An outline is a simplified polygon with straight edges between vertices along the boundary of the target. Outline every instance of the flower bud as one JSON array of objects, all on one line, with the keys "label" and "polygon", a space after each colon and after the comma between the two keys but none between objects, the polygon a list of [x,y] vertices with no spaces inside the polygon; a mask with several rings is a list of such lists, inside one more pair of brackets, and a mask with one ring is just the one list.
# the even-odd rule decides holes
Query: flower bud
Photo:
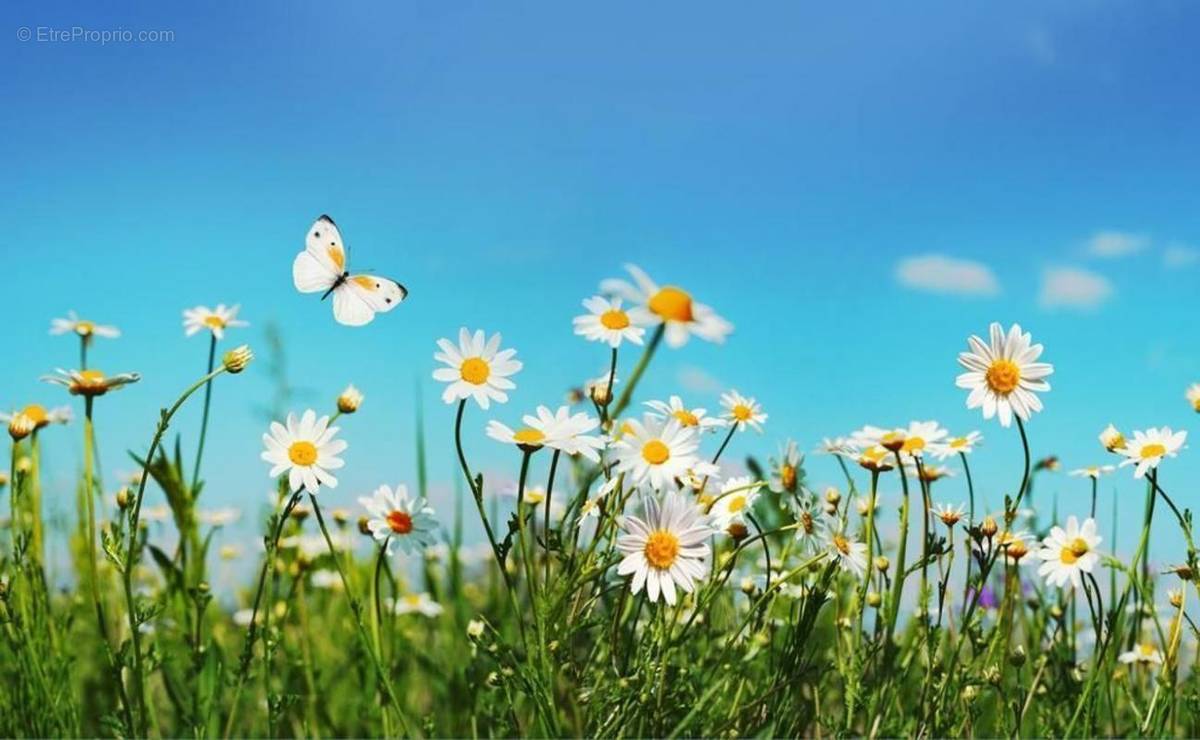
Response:
[{"label": "flower bud", "polygon": [[311,513],[311,509],[304,505],[297,505],[291,510],[290,517],[297,521],[305,521]]},{"label": "flower bud", "polygon": [[1171,606],[1178,609],[1182,607],[1184,596],[1183,589],[1172,589],[1168,591],[1168,600]]},{"label": "flower bud", "polygon": [[0,471],[0,489],[2,489],[7,485],[9,481],[9,477],[7,473]]},{"label": "flower bud", "polygon": [[1018,668],[1024,665],[1027,656],[1023,645],[1017,645],[1008,658],[1010,665]]},{"label": "flower bud", "polygon": [[873,608],[878,608],[882,603],[882,596],[878,592],[872,591],[866,595],[866,601],[867,605]]},{"label": "flower bud", "polygon": [[990,538],[996,535],[998,531],[998,524],[995,518],[989,515],[985,517],[979,528],[980,533],[985,537]]},{"label": "flower bud", "polygon": [[881,573],[886,573],[890,566],[890,560],[885,556],[876,556],[874,561],[874,565],[877,571]]},{"label": "flower bud", "polygon": [[223,356],[223,364],[226,371],[231,374],[236,374],[242,372],[253,359],[253,354],[249,346],[244,344],[226,352]]},{"label": "flower bud", "polygon": [[8,430],[11,437],[14,441],[19,441],[30,435],[34,430],[36,426],[35,421],[23,412],[17,412],[11,416],[8,426]]},{"label": "flower bud", "polygon": [[331,515],[337,525],[344,527],[350,519],[351,513],[347,508],[339,507],[332,510]]},{"label": "flower bud", "polygon": [[840,491],[836,487],[830,486],[825,490],[824,495],[825,501],[829,504],[836,506],[840,503],[841,497]]},{"label": "flower bud", "polygon": [[337,407],[339,411],[344,414],[351,414],[356,412],[364,399],[364,395],[352,384],[349,384],[337,398]]},{"label": "flower bud", "polygon": [[469,638],[474,639],[479,639],[484,633],[486,625],[482,620],[473,619],[468,622],[466,631]]},{"label": "flower bud", "polygon": [[366,515],[360,516],[357,522],[358,529],[362,535],[373,536],[368,523],[370,521]]},{"label": "flower bud", "polygon": [[748,535],[748,530],[745,524],[740,522],[733,522],[727,527],[727,532],[734,541],[735,543],[739,543],[745,539]]},{"label": "flower bud", "polygon": [[117,507],[123,511],[129,507],[133,500],[133,495],[128,486],[122,486],[115,495]]}]

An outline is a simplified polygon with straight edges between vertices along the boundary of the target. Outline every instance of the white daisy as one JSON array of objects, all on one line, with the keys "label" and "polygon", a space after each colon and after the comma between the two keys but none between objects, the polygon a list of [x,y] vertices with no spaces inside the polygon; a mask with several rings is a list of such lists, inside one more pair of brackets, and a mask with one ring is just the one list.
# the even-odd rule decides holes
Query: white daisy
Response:
[{"label": "white daisy", "polygon": [[965,454],[970,454],[978,446],[982,444],[981,432],[973,431],[964,436],[947,438],[943,443],[939,445],[935,452],[939,460],[945,460],[946,458],[960,453]]},{"label": "white daisy", "polygon": [[735,522],[744,522],[745,516],[750,513],[759,496],[760,489],[765,485],[749,476],[741,476],[728,478],[723,484],[715,501],[709,509],[713,525],[722,530]]},{"label": "white daisy", "polygon": [[752,427],[756,432],[762,433],[762,424],[767,420],[768,415],[762,412],[761,407],[754,398],[743,397],[735,389],[721,395],[721,404],[726,410],[725,418],[727,422],[735,425],[739,431],[748,426]]},{"label": "white daisy", "polygon": [[42,381],[65,386],[71,395],[81,395],[87,397],[94,397],[104,395],[110,390],[119,389],[126,385],[140,381],[140,375],[136,373],[123,373],[111,376],[107,376],[101,371],[93,369],[79,370],[70,370],[56,369],[55,374],[41,377]]},{"label": "white daisy", "polygon": [[913,420],[905,431],[904,441],[901,451],[913,457],[922,457],[926,452],[939,453],[942,441],[949,433],[935,421],[918,422]]},{"label": "white daisy", "polygon": [[816,451],[826,454],[838,454],[847,450],[852,444],[850,438],[840,437],[833,438],[823,438],[821,444]]},{"label": "white daisy", "polygon": [[1124,435],[1111,423],[1100,433],[1098,438],[1105,449],[1109,452],[1119,453],[1124,449],[1126,442]]},{"label": "white daisy", "polygon": [[264,451],[261,456],[264,461],[270,462],[273,466],[269,473],[270,477],[276,477],[287,471],[290,490],[297,491],[303,486],[310,494],[317,494],[322,484],[334,489],[338,480],[328,471],[343,468],[344,462],[337,456],[347,448],[345,440],[335,440],[339,427],[329,427],[329,416],[324,416],[318,419],[314,411],[309,408],[298,421],[294,413],[289,413],[285,425],[275,422],[270,424],[270,434],[263,434]]},{"label": "white daisy", "polygon": [[423,498],[410,499],[406,486],[400,483],[394,490],[383,484],[369,497],[359,497],[359,502],[368,513],[367,527],[376,541],[387,544],[389,556],[397,546],[404,554],[418,554],[435,541],[437,524],[433,510]]},{"label": "white daisy", "polygon": [[664,338],[669,346],[676,348],[683,346],[693,334],[704,340],[721,343],[734,328],[731,324],[719,316],[708,306],[694,301],[689,293],[676,286],[658,286],[637,266],[627,264],[626,269],[634,279],[635,285],[621,279],[609,279],[601,282],[601,292],[622,297],[638,305],[628,312],[634,323],[643,326],[655,326],[665,324]]},{"label": "white daisy", "polygon": [[205,329],[209,330],[216,339],[223,339],[225,328],[244,327],[249,324],[236,318],[241,307],[237,305],[228,308],[223,304],[218,304],[214,310],[204,306],[198,306],[183,311],[183,324],[186,336],[190,337]]},{"label": "white daisy", "polygon": [[1184,446],[1187,436],[1187,431],[1174,432],[1168,427],[1152,428],[1143,431],[1135,431],[1133,439],[1127,441],[1120,453],[1126,457],[1119,466],[1135,465],[1134,478],[1142,478],[1148,470],[1157,468],[1161,461],[1168,457],[1175,457]]},{"label": "white daisy", "polygon": [[864,448],[874,446],[879,446],[891,451],[898,451],[902,449],[906,439],[906,428],[894,428],[886,429],[870,425],[866,425],[861,429],[851,433],[850,442],[850,447]]},{"label": "white daisy", "polygon": [[526,451],[534,451],[544,446],[551,431],[548,424],[536,417],[526,416],[523,420],[527,424],[515,430],[500,422],[493,420],[489,421],[486,428],[487,436],[503,443],[515,445]]},{"label": "white daisy", "polygon": [[628,428],[614,447],[618,473],[626,473],[635,486],[647,484],[656,489],[663,489],[669,485],[673,486],[675,478],[680,478],[697,462],[696,451],[699,445],[695,431],[681,426],[677,420],[664,421],[648,415],[641,421],[629,420],[623,426]]},{"label": "white daisy", "polygon": [[1104,475],[1112,473],[1116,468],[1111,465],[1095,465],[1070,471],[1068,475],[1076,477],[1089,477],[1094,479],[1098,479]]},{"label": "white daisy", "polygon": [[49,409],[39,404],[29,404],[23,408],[10,413],[0,412],[0,423],[7,424],[19,415],[29,420],[33,429],[40,429],[52,424],[67,424],[73,419],[72,409],[68,406],[61,406]]},{"label": "white daisy", "polygon": [[598,405],[605,406],[613,401],[613,391],[616,385],[620,383],[619,377],[613,375],[611,369],[602,374],[584,382],[583,395]]},{"label": "white daisy", "polygon": [[967,371],[956,378],[957,387],[971,390],[966,403],[969,409],[982,407],[985,420],[997,415],[1002,426],[1010,426],[1014,412],[1022,421],[1028,421],[1032,414],[1043,409],[1042,403],[1035,393],[1050,391],[1050,385],[1044,379],[1053,373],[1053,365],[1037,361],[1044,349],[1041,344],[1031,344],[1031,335],[1023,332],[1018,324],[1014,324],[1006,335],[998,322],[990,325],[990,344],[985,344],[980,337],[973,335],[968,340],[970,351],[959,354],[959,362]]},{"label": "white daisy", "polygon": [[536,416],[527,415],[523,417],[523,421],[531,426],[536,422],[547,430],[546,446],[572,456],[581,455],[593,462],[599,462],[600,458],[599,451],[605,448],[606,443],[604,437],[586,434],[599,427],[599,420],[581,412],[572,414],[567,406],[561,406],[553,413],[545,406],[539,406],[536,410]]},{"label": "white daisy", "polygon": [[583,305],[590,313],[574,318],[574,333],[591,341],[602,341],[615,349],[625,340],[639,345],[643,343],[644,328],[634,324],[629,314],[621,307],[622,303],[620,297],[610,300],[603,297],[594,297],[583,300]]},{"label": "white daisy", "polygon": [[1075,589],[1081,585],[1081,572],[1092,572],[1099,560],[1099,555],[1094,549],[1102,541],[1096,532],[1096,522],[1089,517],[1080,525],[1075,516],[1069,516],[1067,522],[1066,528],[1054,526],[1036,555],[1045,562],[1039,567],[1038,574],[1045,577],[1048,584],[1061,587],[1069,580]]},{"label": "white daisy", "polygon": [[865,574],[867,565],[866,560],[867,544],[851,539],[849,534],[844,532],[830,531],[827,540],[827,546],[831,556],[835,558],[843,571],[853,572],[857,577]]},{"label": "white daisy", "polygon": [[825,539],[826,519],[815,501],[805,500],[795,506],[793,514],[797,526],[795,530],[795,538],[803,543],[813,543]]},{"label": "white daisy", "polygon": [[417,614],[429,618],[435,618],[443,613],[444,607],[433,600],[427,591],[415,594],[407,594],[391,601],[393,612],[398,615]]},{"label": "white daisy", "polygon": [[672,395],[667,402],[656,400],[646,401],[645,405],[651,408],[654,416],[661,419],[672,418],[676,419],[682,426],[696,428],[701,432],[712,431],[725,425],[724,421],[720,418],[709,416],[705,408],[690,408],[686,406],[678,395]]},{"label": "white daisy", "polygon": [[637,595],[645,586],[650,602],[655,603],[662,596],[668,604],[675,605],[677,598],[677,587],[688,593],[693,592],[696,581],[704,578],[708,571],[706,563],[711,551],[705,541],[714,533],[706,518],[692,502],[677,492],[668,492],[660,505],[653,495],[645,498],[645,519],[626,514],[619,522],[624,533],[618,537],[616,547],[625,555],[617,569],[619,575],[632,575],[631,592]]},{"label": "white daisy", "polygon": [[860,448],[848,447],[835,454],[854,460],[860,467],[873,472],[886,472],[894,469],[895,465],[894,453],[878,444],[869,444]]},{"label": "white daisy", "polygon": [[120,332],[116,327],[107,325],[100,325],[88,320],[80,319],[74,311],[68,311],[68,318],[56,318],[51,320],[50,334],[55,335],[74,333],[85,339],[89,339],[93,336],[108,338],[116,338],[120,336]]},{"label": "white daisy", "polygon": [[1200,383],[1197,383],[1190,386],[1184,394],[1196,412],[1200,413]]},{"label": "white daisy", "polygon": [[457,347],[447,339],[438,339],[439,351],[433,358],[449,366],[433,370],[434,379],[448,383],[442,397],[447,404],[472,397],[483,409],[488,409],[491,399],[504,404],[508,399],[506,391],[514,389],[516,385],[508,378],[522,368],[522,363],[514,359],[517,350],[509,349],[499,351],[501,336],[498,332],[485,340],[484,331],[479,330],[472,334],[464,327],[460,331]]},{"label": "white daisy", "polygon": [[953,528],[965,515],[966,511],[966,506],[961,503],[957,505],[943,503],[939,503],[933,509],[933,513],[945,526]]},{"label": "white daisy", "polygon": [[320,569],[311,572],[310,579],[311,585],[315,588],[327,590],[341,590],[344,585],[339,574],[334,571],[326,569]]},{"label": "white daisy", "polygon": [[780,448],[778,458],[771,458],[770,489],[777,493],[795,493],[802,484],[804,477],[803,463],[805,455],[800,451],[796,441],[788,439]]},{"label": "white daisy", "polygon": [[1119,661],[1124,664],[1132,664],[1161,665],[1163,662],[1163,655],[1152,643],[1146,642],[1142,642],[1137,645],[1131,650],[1125,652],[1119,655]]}]

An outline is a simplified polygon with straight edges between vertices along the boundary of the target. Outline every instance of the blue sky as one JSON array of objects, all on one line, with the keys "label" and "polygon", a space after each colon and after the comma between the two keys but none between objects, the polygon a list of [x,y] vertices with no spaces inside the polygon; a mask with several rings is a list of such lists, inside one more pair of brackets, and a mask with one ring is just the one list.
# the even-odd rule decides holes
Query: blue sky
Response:
[{"label": "blue sky", "polygon": [[[348,380],[368,394],[364,411],[343,426],[351,445],[342,485],[330,498],[346,503],[380,482],[412,481],[415,387],[423,390],[434,480],[444,491],[453,475],[451,417],[430,377],[434,340],[465,325],[501,332],[526,364],[511,403],[490,415],[472,410],[469,447],[478,465],[496,471],[515,461],[480,431],[489,415],[510,421],[605,366],[605,350],[572,337],[570,319],[599,282],[633,260],[660,281],[682,284],[738,327],[722,348],[696,343],[657,358],[642,397],[676,393],[713,408],[721,387],[758,396],[771,416],[764,438],[740,437],[730,453],[769,453],[788,435],[806,447],[859,426],[935,418],[955,430],[982,429],[988,442],[975,460],[982,494],[996,503],[1020,478],[1017,435],[965,409],[954,357],[992,319],[1026,326],[1057,368],[1044,412],[1029,427],[1036,454],[1060,454],[1067,468],[1104,461],[1094,437],[1109,420],[1125,428],[1197,426],[1182,392],[1200,377],[1196,327],[1200,232],[1200,100],[1194,91],[1196,5],[1182,2],[933,3],[922,8],[865,2],[849,13],[814,4],[766,3],[735,9],[727,4],[379,3],[43,4],[5,4],[1,189],[6,300],[0,406],[63,400],[39,375],[75,360],[72,339],[47,336],[48,320],[71,309],[123,329],[123,339],[97,345],[93,361],[107,371],[138,370],[144,381],[97,404],[105,470],[128,469],[121,450],[147,445],[156,411],[203,370],[205,341],[183,338],[179,312],[195,304],[238,303],[251,326],[236,337],[261,347],[264,326],[276,323],[287,342],[289,376],[304,392],[295,405],[325,408]],[[408,303],[362,330],[336,326],[327,306],[291,287],[290,263],[310,222],[322,212],[339,221],[356,265],[396,277],[412,290]],[[255,405],[272,391],[261,366],[216,388],[205,499],[212,506],[258,502],[269,485],[259,454],[264,421]],[[37,41],[37,37],[75,27],[91,30],[172,31],[172,42]],[[77,426],[46,435],[59,490],[68,491],[80,447]],[[1189,504],[1200,464],[1191,450],[1165,468],[1163,483]],[[1084,511],[1087,484],[1062,475],[1039,490],[1060,489],[1063,511]],[[1124,471],[1115,478],[1128,519],[1140,515],[1141,490]],[[195,403],[175,427],[192,444],[200,410]],[[838,482],[832,462],[813,462],[814,482]]]}]

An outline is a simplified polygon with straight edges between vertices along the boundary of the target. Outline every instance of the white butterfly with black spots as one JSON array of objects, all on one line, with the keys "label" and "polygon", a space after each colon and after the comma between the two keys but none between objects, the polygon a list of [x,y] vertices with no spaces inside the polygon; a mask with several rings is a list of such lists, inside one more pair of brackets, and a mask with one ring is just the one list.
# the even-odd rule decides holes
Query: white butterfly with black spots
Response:
[{"label": "white butterfly with black spots", "polygon": [[293,265],[293,279],[296,289],[304,293],[323,292],[322,300],[333,295],[333,315],[340,324],[351,326],[361,326],[371,322],[377,313],[390,311],[405,299],[408,292],[404,286],[391,279],[365,274],[350,274],[347,263],[347,250],[338,228],[329,216],[321,215],[310,228],[306,237],[306,248],[296,256]]}]

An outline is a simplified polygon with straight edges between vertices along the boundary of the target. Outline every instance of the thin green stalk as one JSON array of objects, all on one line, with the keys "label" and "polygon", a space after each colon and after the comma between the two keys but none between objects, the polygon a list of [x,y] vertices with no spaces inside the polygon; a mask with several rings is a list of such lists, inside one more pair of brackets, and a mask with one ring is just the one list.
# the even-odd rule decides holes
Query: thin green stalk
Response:
[{"label": "thin green stalk", "polygon": [[[411,735],[412,729],[392,686],[390,678],[373,646],[362,619],[361,606],[354,596],[337,552],[323,517],[316,495],[309,491],[309,498],[320,529],[325,539],[349,602],[363,646],[370,656],[380,682],[386,694],[386,698],[398,717],[405,733]],[[383,707],[382,711],[386,713],[388,707]]]},{"label": "thin green stalk", "polygon": [[140,517],[147,480],[151,477],[148,471],[173,416],[190,396],[203,385],[225,371],[223,366],[207,374],[184,391],[170,408],[160,411],[160,417],[148,451],[143,461],[143,466],[130,520],[128,533],[129,541],[123,568],[123,581],[126,607],[134,657],[134,683],[138,708],[138,720],[141,724],[134,730],[139,734],[145,735],[145,702],[144,671],[142,663],[140,632],[133,588],[133,573],[135,569]]},{"label": "thin green stalk", "polygon": [[[631,374],[625,388],[612,411],[609,418],[614,419],[618,418],[632,400],[633,393],[650,360],[661,342],[665,331],[665,322],[657,326],[642,355]],[[610,384],[609,393],[613,390]]]},{"label": "thin green stalk", "polygon": [[544,524],[543,535],[545,542],[544,582],[548,588],[550,582],[551,559],[550,550],[551,498],[555,482],[557,467],[561,451],[556,449],[552,457],[546,490]]},{"label": "thin green stalk", "polygon": [[[212,384],[211,380],[205,384],[205,391],[201,424],[198,444],[191,482],[192,489],[191,493],[193,502],[196,496],[203,454],[205,445],[212,393]],[[212,375],[214,366],[217,341],[216,334],[212,334],[209,348],[206,375]]]},{"label": "thin green stalk", "polygon": [[892,593],[888,609],[888,617],[886,649],[891,652],[898,619],[898,614],[906,572],[906,557],[910,510],[910,498],[907,477],[900,454],[897,450],[894,454],[897,464],[897,471],[901,479],[903,499],[900,517],[900,525],[896,567]]}]

